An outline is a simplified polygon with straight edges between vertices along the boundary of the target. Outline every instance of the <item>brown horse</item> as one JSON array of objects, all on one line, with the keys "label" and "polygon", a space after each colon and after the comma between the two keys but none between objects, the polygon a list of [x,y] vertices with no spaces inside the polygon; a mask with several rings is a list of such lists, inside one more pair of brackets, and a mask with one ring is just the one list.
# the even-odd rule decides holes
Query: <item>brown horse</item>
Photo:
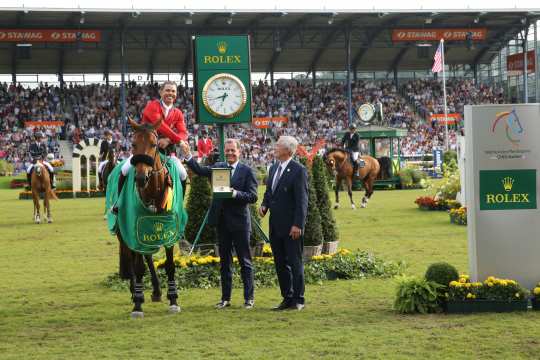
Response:
[{"label": "brown horse", "polygon": [[[130,118],[129,122],[134,131],[132,142],[133,146],[133,156],[131,161],[135,168],[135,190],[146,207],[156,207],[157,215],[162,211],[159,204],[163,204],[169,173],[162,163],[157,148],[158,137],[156,130],[161,124],[164,118],[152,125],[140,125]],[[151,274],[153,288],[152,301],[161,301],[161,292],[158,278],[156,274],[151,255],[146,255],[133,251],[126,246],[119,231],[116,235],[120,243],[120,276],[125,279],[129,279],[134,306],[131,314],[132,318],[143,318],[142,304],[144,300],[143,286],[143,278],[145,271],[144,259],[146,260]],[[169,312],[174,313],[180,312],[180,307],[177,303],[178,294],[174,276],[175,268],[173,257],[173,247],[165,248],[166,258],[165,267],[168,279],[168,288],[167,297],[169,301]]]},{"label": "brown horse", "polygon": [[[355,209],[355,205],[352,196],[353,168],[348,152],[341,149],[330,149],[325,155],[325,161],[328,167],[333,173],[335,177],[335,190],[336,202],[334,207],[335,209],[339,208],[339,189],[342,181],[346,180],[347,187],[352,209]],[[362,199],[361,207],[366,208],[368,201],[373,193],[374,183],[378,176],[379,175],[380,167],[378,160],[370,156],[360,156],[359,159],[363,160],[365,164],[363,167],[359,168],[358,175],[359,178],[363,184],[366,193]]]},{"label": "brown horse", "polygon": [[100,175],[100,187],[103,192],[106,192],[107,189],[108,177],[116,165],[116,158],[114,149],[109,149],[107,153],[107,163],[103,168]]},{"label": "brown horse", "polygon": [[44,210],[46,213],[48,223],[52,223],[52,219],[50,207],[50,200],[53,199],[57,200],[58,198],[54,191],[51,188],[49,172],[45,165],[38,161],[34,166],[31,177],[31,188],[34,207],[34,220],[36,224],[41,224],[40,203],[40,194],[43,193],[44,205]]}]

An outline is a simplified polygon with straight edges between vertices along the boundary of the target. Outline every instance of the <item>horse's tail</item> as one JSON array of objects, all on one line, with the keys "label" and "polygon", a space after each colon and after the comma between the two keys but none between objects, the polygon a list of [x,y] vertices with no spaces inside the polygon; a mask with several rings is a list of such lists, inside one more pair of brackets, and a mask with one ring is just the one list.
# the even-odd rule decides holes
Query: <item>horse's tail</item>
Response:
[{"label": "horse's tail", "polygon": [[379,178],[379,179],[383,179],[383,180],[391,177],[392,167],[392,162],[390,158],[385,156],[378,159],[377,159],[380,165]]},{"label": "horse's tail", "polygon": [[55,200],[59,200],[58,196],[57,195],[53,189],[49,187],[47,191],[50,199]]}]

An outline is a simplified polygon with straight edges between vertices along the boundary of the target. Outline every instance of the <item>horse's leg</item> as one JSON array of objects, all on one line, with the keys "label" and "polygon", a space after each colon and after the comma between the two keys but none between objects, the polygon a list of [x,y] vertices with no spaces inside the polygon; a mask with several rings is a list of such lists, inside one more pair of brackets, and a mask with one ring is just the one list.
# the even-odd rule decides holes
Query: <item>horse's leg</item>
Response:
[{"label": "horse's leg", "polygon": [[36,224],[40,224],[41,220],[40,219],[40,209],[39,196],[39,192],[36,191],[38,190],[33,190],[32,193],[33,200],[34,206],[34,220]]},{"label": "horse's leg", "polygon": [[153,290],[151,298],[152,302],[160,302],[161,300],[161,291],[159,279],[157,275],[155,267],[153,262],[152,255],[145,255],[145,259],[148,266],[151,277],[151,279]]},{"label": "horse's leg", "polygon": [[142,309],[142,305],[144,302],[144,291],[143,279],[145,268],[142,254],[134,253],[132,252],[131,260],[132,259],[131,265],[132,267],[132,275],[134,283],[133,289],[134,289],[132,298],[134,305],[131,315],[132,318],[143,318],[144,314]]},{"label": "horse's leg", "polygon": [[335,202],[334,209],[338,209],[339,207],[339,188],[341,184],[341,178],[340,178],[337,176],[336,175],[335,182]]},{"label": "horse's leg", "polygon": [[173,255],[173,251],[174,247],[172,245],[170,248],[166,248],[166,263],[165,263],[168,281],[168,288],[167,297],[170,301],[169,310],[170,313],[177,313],[181,311],[180,307],[177,303],[178,294],[177,291],[177,287],[175,279],[175,268]]},{"label": "horse's leg", "polygon": [[47,191],[45,191],[44,196],[44,211],[46,211],[47,221],[48,223],[52,223],[52,218],[50,208],[50,203],[49,192]]},{"label": "horse's leg", "polygon": [[351,177],[352,178],[347,178],[347,183],[348,189],[347,187],[349,198],[350,198],[351,208],[354,210],[356,207],[353,200],[352,188],[352,184],[353,178]]}]

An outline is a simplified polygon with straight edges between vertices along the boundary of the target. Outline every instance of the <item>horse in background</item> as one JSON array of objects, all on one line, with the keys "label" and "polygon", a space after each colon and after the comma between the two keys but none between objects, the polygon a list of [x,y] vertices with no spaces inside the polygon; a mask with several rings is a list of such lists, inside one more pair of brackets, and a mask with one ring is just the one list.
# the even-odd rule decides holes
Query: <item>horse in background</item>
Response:
[{"label": "horse in background", "polygon": [[[342,149],[334,148],[325,153],[324,159],[327,166],[334,175],[335,177],[335,194],[336,202],[334,206],[335,210],[339,208],[339,191],[342,181],[346,181],[348,194],[350,199],[352,209],[356,209],[352,195],[352,185],[354,177],[353,170],[353,166],[348,152]],[[365,209],[374,189],[374,184],[379,174],[380,168],[378,160],[370,156],[366,155],[358,157],[363,161],[365,165],[358,169],[359,178],[363,185],[366,193],[362,199],[361,207]]]},{"label": "horse in background", "polygon": [[34,221],[37,225],[41,223],[40,203],[40,194],[43,193],[44,211],[45,211],[48,223],[52,223],[52,219],[50,205],[50,200],[53,199],[57,200],[58,198],[54,191],[51,188],[49,171],[39,160],[33,167],[31,178],[31,188],[34,207]]},{"label": "horse in background", "polygon": [[101,171],[100,176],[101,179],[100,184],[100,189],[105,193],[107,189],[108,177],[116,165],[117,163],[115,152],[113,149],[109,149],[107,153],[107,162]]}]

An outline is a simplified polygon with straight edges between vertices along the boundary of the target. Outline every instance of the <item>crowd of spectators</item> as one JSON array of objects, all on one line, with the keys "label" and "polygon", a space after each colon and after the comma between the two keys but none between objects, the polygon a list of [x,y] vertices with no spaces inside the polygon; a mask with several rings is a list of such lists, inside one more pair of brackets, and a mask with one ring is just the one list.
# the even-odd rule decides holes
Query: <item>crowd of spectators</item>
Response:
[{"label": "crowd of spectators", "polygon": [[[17,171],[22,171],[30,161],[27,149],[36,128],[25,127],[26,121],[63,121],[65,126],[40,128],[46,135],[50,152],[59,157],[59,139],[69,140],[75,144],[86,138],[95,137],[102,138],[105,129],[111,129],[121,157],[128,157],[130,147],[129,134],[125,137],[122,132],[120,100],[121,96],[119,87],[96,84],[86,85],[68,85],[64,88],[42,84],[33,89],[5,84],[0,84],[0,157],[14,163]],[[338,146],[341,134],[348,126],[348,105],[346,87],[343,83],[319,83],[314,87],[311,82],[302,82],[294,80],[279,80],[272,86],[265,82],[254,83],[252,91],[254,117],[284,117],[288,119],[287,123],[276,122],[267,129],[257,129],[248,124],[227,127],[227,135],[241,139],[243,158],[249,163],[256,166],[268,163],[272,158],[272,143],[279,135],[293,135],[307,148],[323,138],[329,146]],[[442,147],[445,143],[445,127],[429,120],[429,114],[443,113],[441,81],[435,80],[416,80],[407,82],[398,89],[391,81],[360,81],[352,83],[351,94],[353,110],[367,102],[382,108],[383,118],[382,125],[408,129],[408,135],[402,142],[402,155],[417,155],[431,152],[434,147]],[[476,87],[471,80],[448,80],[447,85],[448,112],[462,113],[464,104],[495,103],[501,102],[503,98],[502,90],[482,84]],[[209,130],[210,137],[217,143],[216,130],[196,123],[193,102],[193,89],[180,86],[175,106],[183,110],[193,150],[202,129]],[[158,84],[138,84],[130,81],[126,87],[126,110],[135,120],[139,119],[144,107],[149,100],[158,97]],[[456,135],[463,130],[458,125],[450,127],[449,136],[451,148],[455,148]]]}]

